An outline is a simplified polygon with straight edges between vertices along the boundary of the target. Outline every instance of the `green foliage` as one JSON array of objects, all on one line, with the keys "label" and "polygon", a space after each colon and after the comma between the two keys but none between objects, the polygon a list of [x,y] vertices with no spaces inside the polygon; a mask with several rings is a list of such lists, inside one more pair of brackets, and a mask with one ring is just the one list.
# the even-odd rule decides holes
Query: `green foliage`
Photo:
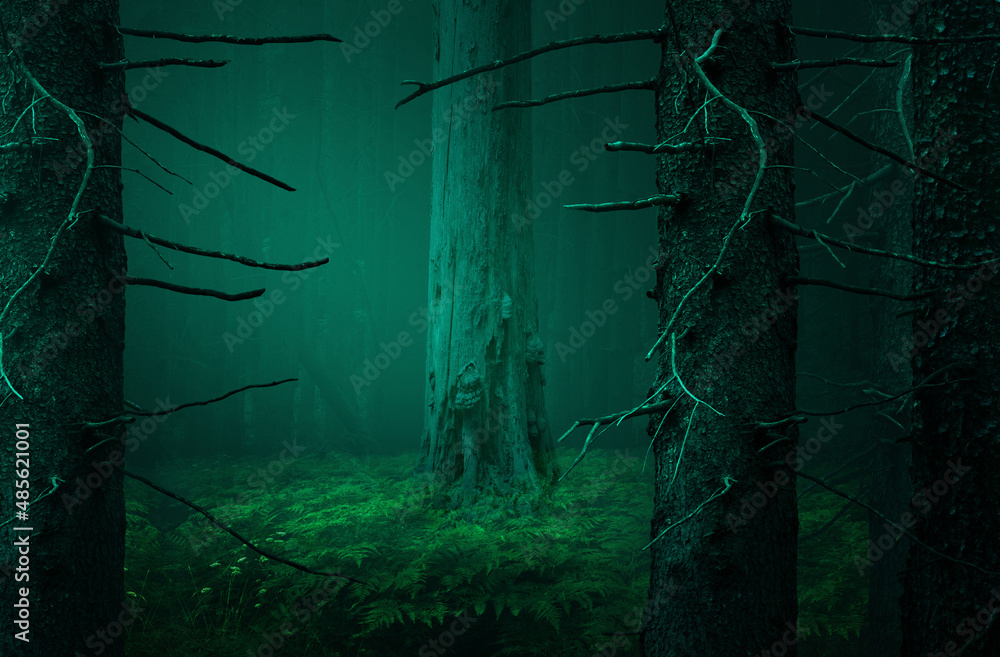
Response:
[{"label": "green foliage", "polygon": [[[171,487],[209,509],[220,520],[265,549],[318,570],[348,574],[366,582],[362,585],[312,576],[263,558],[195,514],[164,535],[142,538],[144,531],[157,533],[139,507],[129,507],[129,580],[154,577],[165,626],[175,621],[193,642],[200,633],[231,638],[226,654],[245,654],[239,647],[255,651],[262,637],[290,622],[293,632],[286,639],[290,655],[379,655],[414,653],[460,625],[448,654],[589,655],[609,638],[601,634],[638,629],[624,624],[641,613],[648,587],[648,554],[639,550],[648,540],[652,503],[651,483],[638,478],[636,464],[622,474],[613,474],[613,454],[594,450],[551,495],[535,497],[514,492],[499,498],[484,498],[460,512],[438,508],[441,497],[426,480],[409,477],[415,454],[359,460],[346,458],[300,459],[278,474],[262,476],[259,462],[221,464],[209,469],[187,468],[168,473]],[[138,655],[160,635],[150,626],[129,635]],[[181,654],[160,642],[148,654]],[[618,650],[618,655],[635,654],[633,646]],[[325,582],[337,584],[318,595]],[[560,454],[567,463],[574,454]]]},{"label": "green foliage", "polygon": [[[860,574],[855,559],[864,558],[868,539],[867,511],[856,505],[851,505],[842,513],[846,500],[826,491],[815,491],[801,498],[799,509],[800,539],[798,569],[799,623],[804,633],[804,643],[810,646],[808,653],[815,655],[845,655],[843,647],[847,641],[857,641],[866,625],[868,573]],[[837,485],[842,490],[863,499],[865,495],[857,485]]]}]

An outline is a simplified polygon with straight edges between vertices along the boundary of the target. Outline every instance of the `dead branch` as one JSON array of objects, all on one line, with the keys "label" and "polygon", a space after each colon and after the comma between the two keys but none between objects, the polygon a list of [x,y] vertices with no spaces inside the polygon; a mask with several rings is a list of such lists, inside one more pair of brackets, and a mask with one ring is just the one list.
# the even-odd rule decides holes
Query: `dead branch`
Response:
[{"label": "dead branch", "polygon": [[941,37],[919,37],[890,34],[872,35],[852,33],[834,30],[826,30],[789,26],[790,31],[799,35],[826,38],[834,38],[863,43],[870,43],[889,42],[916,45],[930,45],[952,43],[974,43],[1000,41],[1000,34],[967,35],[963,36]]},{"label": "dead branch", "polygon": [[[298,381],[296,377],[263,384],[252,384],[228,392],[221,396],[207,400],[186,403],[166,409],[155,411],[145,411],[137,409],[116,416],[103,422],[105,423],[115,420],[133,416],[150,417],[162,416],[174,413],[192,407],[205,406],[222,401],[236,394],[252,389],[256,389],[273,387],[287,383]],[[88,428],[101,426],[101,423],[90,423],[83,425]]]},{"label": "dead branch", "polygon": [[196,296],[207,296],[216,298],[226,301],[240,301],[260,297],[267,291],[263,288],[235,294],[231,294],[211,289],[188,287],[154,279],[125,276],[121,279],[126,285],[155,287],[178,293]]},{"label": "dead branch", "polygon": [[237,168],[287,191],[296,191],[294,188],[268,175],[253,168],[238,162],[216,149],[200,143],[184,135],[178,131],[155,118],[137,109],[133,108],[131,112],[133,116],[139,118],[169,134],[184,143],[198,150],[213,156]]},{"label": "dead branch", "polygon": [[301,43],[319,41],[334,42],[338,43],[343,41],[329,34],[320,34],[280,37],[241,37],[221,34],[201,35],[193,35],[152,30],[144,30],[117,26],[117,30],[121,35],[171,40],[192,43],[199,43],[218,42],[239,45],[257,45],[287,43]]},{"label": "dead branch", "polygon": [[163,171],[172,176],[176,177],[193,186],[192,182],[183,176],[167,168],[158,161],[151,155],[137,144],[127,137],[120,128],[110,121],[94,113],[84,111],[80,111],[79,113],[88,115],[93,117],[108,125],[118,132],[123,139],[138,150]]},{"label": "dead branch", "polygon": [[1000,572],[989,571],[973,563],[952,557],[942,553],[922,541],[905,528],[890,519],[877,509],[863,501],[835,487],[828,484],[818,477],[797,470],[796,475],[813,481],[833,493],[857,504],[880,517],[900,533],[906,535],[919,545],[936,555],[946,560],[968,566],[983,573],[993,576],[1000,575]]},{"label": "dead branch", "polygon": [[117,165],[95,165],[94,169],[115,169],[132,172],[137,174],[145,179],[169,195],[173,195],[173,192],[170,191],[138,169]]},{"label": "dead branch", "polygon": [[605,150],[612,152],[619,152],[623,151],[640,152],[652,155],[664,153],[677,153],[697,150],[709,145],[702,142],[687,142],[673,145],[665,143],[655,145],[632,142],[618,141],[605,144]]},{"label": "dead branch", "polygon": [[425,82],[413,80],[405,80],[400,84],[416,86],[416,90],[395,105],[397,109],[426,93],[482,73],[513,65],[548,52],[588,44],[608,44],[644,40],[651,40],[657,43],[663,36],[662,30],[641,30],[631,32],[611,34],[600,34],[550,42],[543,46],[516,54],[506,59],[500,59],[433,82]]},{"label": "dead branch", "polygon": [[883,155],[903,165],[956,189],[966,192],[972,191],[967,188],[927,169],[893,152],[872,143],[855,134],[848,129],[815,112],[810,112],[809,116],[822,124],[867,148]]},{"label": "dead branch", "polygon": [[567,209],[594,212],[603,212],[637,210],[660,206],[672,206],[678,204],[681,199],[681,195],[665,195],[661,194],[649,197],[649,198],[632,201],[611,202],[596,204],[572,204],[563,206]]},{"label": "dead branch", "polygon": [[[828,200],[838,195],[843,195],[842,200],[851,194],[859,183],[854,182],[837,190],[795,204],[796,209],[824,203]],[[874,172],[862,180],[860,184],[865,185],[870,184],[879,180],[887,175],[894,169],[894,165],[887,164],[880,169]]]},{"label": "dead branch", "polygon": [[207,510],[195,503],[179,495],[157,485],[145,478],[124,469],[119,463],[105,462],[115,466],[126,476],[141,482],[159,492],[188,506],[204,516],[213,524],[226,532],[238,540],[250,549],[264,557],[284,564],[306,573],[327,577],[341,578],[359,584],[366,584],[366,582],[343,574],[318,571],[291,560],[286,559],[255,545],[228,526],[220,522]]},{"label": "dead branch", "polygon": [[847,65],[853,65],[880,68],[885,68],[897,66],[900,62],[896,61],[855,58],[840,58],[831,60],[797,60],[790,62],[773,62],[769,65],[773,71],[797,71],[802,69],[821,68],[833,67]]},{"label": "dead branch", "polygon": [[153,68],[176,65],[203,68],[218,68],[227,65],[232,60],[199,60],[184,58],[164,58],[156,60],[144,60],[132,61],[124,59],[118,62],[99,62],[96,65],[99,70],[110,72],[116,71],[129,70],[140,68]]},{"label": "dead branch", "polygon": [[965,381],[970,379],[960,379],[945,381],[941,383],[928,383],[939,375],[955,367],[954,363],[945,366],[928,375],[921,383],[897,394],[873,401],[860,403],[835,411],[818,411],[796,410],[789,415],[798,415],[819,417],[840,415],[857,409],[881,405],[908,396],[921,389],[946,386]]},{"label": "dead branch", "polygon": [[651,414],[664,410],[669,409],[674,400],[671,399],[650,404],[646,404],[634,409],[615,413],[605,416],[593,418],[583,418],[576,420],[572,426],[556,442],[561,442],[580,426],[587,425],[596,425],[600,426],[614,423],[628,418]]},{"label": "dead branch", "polygon": [[563,92],[552,94],[541,99],[518,101],[507,101],[494,106],[493,111],[510,108],[519,108],[539,106],[571,98],[577,98],[600,94],[613,93],[630,90],[654,90],[655,79],[647,80],[616,84],[593,88]]},{"label": "dead branch", "polygon": [[969,264],[951,264],[927,260],[911,255],[894,253],[869,247],[857,245],[821,234],[814,230],[807,230],[776,215],[771,214],[770,221],[775,225],[798,236],[814,239],[822,243],[850,251],[901,260],[924,266],[953,270],[967,270],[976,269],[990,263],[997,262],[1000,257]]},{"label": "dead branch", "polygon": [[214,251],[186,245],[153,236],[147,233],[118,223],[103,215],[98,215],[97,218],[104,227],[130,237],[143,240],[178,251],[195,255],[232,261],[250,267],[282,271],[299,271],[320,266],[329,263],[329,256],[317,261],[295,264],[279,264],[263,262],[241,256]]},{"label": "dead branch", "polygon": [[938,290],[932,290],[909,293],[898,293],[888,290],[843,284],[829,280],[790,276],[785,279],[791,285],[810,285],[828,287],[859,294],[885,297],[902,301],[910,301],[928,298]]}]

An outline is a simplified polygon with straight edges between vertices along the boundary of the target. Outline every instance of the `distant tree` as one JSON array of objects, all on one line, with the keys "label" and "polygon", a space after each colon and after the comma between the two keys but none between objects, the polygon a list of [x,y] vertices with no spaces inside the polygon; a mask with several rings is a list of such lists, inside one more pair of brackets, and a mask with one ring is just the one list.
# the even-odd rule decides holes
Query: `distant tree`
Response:
[{"label": "distant tree", "polygon": [[[444,492],[454,487],[455,502],[472,503],[482,491],[532,490],[552,481],[555,473],[554,447],[545,410],[542,369],[544,348],[539,335],[535,284],[533,230],[523,203],[529,196],[530,120],[524,113],[493,112],[494,97],[521,97],[530,90],[530,74],[524,68],[491,73],[485,78],[463,80],[434,95],[432,151],[433,166],[425,426],[417,472],[430,476],[434,490]],[[443,0],[434,4],[438,25],[433,73],[439,79],[481,64],[498,52],[516,52],[530,42],[529,14],[517,2],[471,3]]]}]

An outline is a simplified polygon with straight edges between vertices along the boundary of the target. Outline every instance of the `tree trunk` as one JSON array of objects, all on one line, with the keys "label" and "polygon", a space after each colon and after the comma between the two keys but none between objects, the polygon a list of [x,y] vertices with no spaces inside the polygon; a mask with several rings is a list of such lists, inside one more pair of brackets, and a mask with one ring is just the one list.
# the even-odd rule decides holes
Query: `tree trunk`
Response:
[{"label": "tree trunk", "polygon": [[[119,134],[84,112],[92,112],[120,126],[124,108],[124,73],[97,73],[95,62],[118,62],[123,56],[116,0],[52,4],[46,14],[34,0],[11,0],[0,4],[1,30],[14,45],[15,56],[5,54],[0,82],[5,109],[1,120],[5,143],[24,142],[38,136],[57,140],[38,147],[4,149],[0,155],[0,177],[4,182],[0,213],[4,237],[0,251],[0,308],[5,307],[52,250],[44,271],[12,302],[2,323],[4,368],[21,398],[0,393],[4,449],[0,452],[3,486],[0,495],[0,517],[11,522],[0,545],[0,564],[17,566],[16,573],[4,568],[0,589],[6,624],[0,640],[0,655],[50,655],[95,654],[124,655],[124,629],[139,613],[125,595],[123,578],[125,521],[121,474],[106,462],[123,463],[122,446],[114,441],[92,451],[84,451],[104,436],[81,428],[84,422],[110,419],[123,409],[124,288],[114,277],[126,264],[121,236],[98,229],[89,216],[98,212],[121,222],[121,169],[95,168],[77,209],[80,221],[65,230],[52,248],[53,238],[67,219],[87,168],[82,139],[73,121],[55,103],[55,99],[77,112],[90,131],[97,165],[120,165]],[[43,94],[34,89],[15,62],[17,57],[53,99],[36,103],[15,125],[16,118]],[[15,490],[29,490],[27,518],[15,519]],[[11,617],[29,621],[24,642]],[[31,487],[14,489],[22,469]],[[104,430],[114,435],[124,427],[108,426]],[[60,480],[55,492],[42,498]]]},{"label": "tree trunk", "polygon": [[[1000,492],[995,481],[1000,468],[1000,452],[997,448],[997,408],[1000,403],[1000,367],[995,342],[1000,320],[995,264],[972,270],[923,269],[917,277],[917,289],[937,289],[923,313],[914,316],[911,338],[893,354],[902,367],[912,358],[916,382],[945,366],[952,368],[935,381],[957,380],[948,386],[922,389],[915,394],[911,471],[916,492],[911,504],[916,521],[914,535],[947,558],[914,544],[903,575],[903,655],[960,653],[965,657],[1000,654],[1000,630],[995,622],[986,628],[1000,600],[1000,552],[996,549],[1000,528]],[[995,150],[1000,140],[1000,108],[994,44],[937,44],[914,47],[914,143],[923,164],[970,190],[962,192],[925,177],[918,180],[913,221],[914,250],[917,256],[934,260],[971,262],[997,257],[1000,247],[995,221],[1000,214],[1000,167]],[[914,19],[915,36],[938,37],[992,32],[985,27],[1000,20],[1000,5],[982,0],[935,0],[924,4]],[[951,559],[970,561],[993,575]]]},{"label": "tree trunk", "polygon": [[[862,571],[867,567],[869,584],[867,636],[868,654],[872,657],[901,654],[900,587],[899,572],[905,568],[910,539],[903,537],[887,551],[877,545],[893,533],[880,515],[869,512],[869,547],[881,557],[868,562],[856,561]],[[900,409],[896,404],[875,409],[869,419],[869,440],[877,443],[871,461],[869,504],[896,522],[907,511],[912,494],[912,483],[909,476],[910,446],[896,440],[909,431],[909,411]],[[891,362],[885,357],[910,335],[911,316],[904,313],[913,307],[913,303],[868,296],[873,343],[871,380],[883,391],[901,391],[912,387],[912,369]],[[861,207],[869,208],[887,193],[892,194],[893,202],[872,228],[883,235],[882,243],[873,246],[892,252],[909,252],[912,241],[911,223],[913,178],[903,166],[894,166],[891,173],[874,184],[862,199]],[[879,74],[874,107],[896,108],[899,100],[903,101],[902,116],[881,112],[874,116],[876,143],[911,158],[900,120],[912,127],[912,89],[908,66],[901,66]],[[875,269],[867,283],[869,287],[906,293],[913,289],[913,265],[894,259],[871,259]],[[898,48],[898,44],[881,44],[873,56],[889,58]],[[877,15],[889,15],[893,11],[890,0],[886,0],[873,7]],[[884,158],[876,156],[871,159],[873,172],[886,164]],[[850,223],[858,220],[856,214],[846,218]]]},{"label": "tree trunk", "polygon": [[[554,449],[544,405],[541,367],[544,356],[538,329],[532,227],[521,204],[528,196],[530,117],[522,111],[490,111],[500,98],[526,98],[530,90],[528,67],[521,65],[451,85],[435,92],[433,110],[433,175],[425,427],[417,473],[432,473],[441,488],[459,485],[461,499],[468,504],[482,488],[532,490],[555,475]],[[435,4],[438,22],[434,77],[439,79],[489,61],[501,53],[515,53],[530,47],[530,24],[524,8],[511,0],[492,2],[444,0]]]},{"label": "tree trunk", "polygon": [[[719,99],[707,105],[711,135],[728,138],[714,148],[658,156],[657,187],[662,194],[683,194],[682,204],[660,210],[660,265],[656,287],[662,332],[685,295],[692,291],[662,344],[656,390],[669,381],[664,397],[683,397],[656,432],[663,414],[650,416],[656,465],[655,508],[652,525],[653,545],[649,616],[639,635],[644,656],[796,654],[796,542],[798,525],[794,486],[795,427],[755,430],[756,424],[775,420],[794,409],[794,365],[796,322],[794,291],[782,279],[797,272],[798,258],[791,237],[768,228],[767,213],[793,216],[793,185],[788,167],[766,170],[745,227],[737,228],[761,158],[745,119]],[[794,39],[784,26],[791,22],[789,0],[742,2],[737,10],[723,1],[668,2],[662,64],[657,86],[657,132],[661,143],[695,142],[705,135],[704,109],[685,134],[676,137],[706,99],[706,86],[699,78],[693,59],[709,49],[716,28],[726,26],[716,51],[699,65],[721,93],[743,109],[785,118],[796,106],[795,75],[770,72],[769,63],[794,60]],[[791,165],[792,143],[787,128],[757,115],[761,138],[767,142],[768,165]],[[686,389],[724,415],[695,402],[679,385],[672,358],[672,342],[676,341],[676,370]],[[733,233],[723,259],[712,269],[729,234]]]}]

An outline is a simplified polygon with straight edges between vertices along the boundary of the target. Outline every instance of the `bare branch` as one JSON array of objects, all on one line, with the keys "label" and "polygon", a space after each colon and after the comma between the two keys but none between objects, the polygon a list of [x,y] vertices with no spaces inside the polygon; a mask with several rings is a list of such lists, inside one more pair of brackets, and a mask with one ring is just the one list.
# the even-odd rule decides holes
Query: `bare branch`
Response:
[{"label": "bare branch", "polygon": [[229,260],[246,266],[271,270],[288,271],[298,271],[316,267],[329,263],[329,256],[317,261],[287,265],[262,262],[245,257],[190,246],[153,236],[145,232],[122,225],[103,215],[98,215],[98,219],[104,226],[121,234],[131,237],[144,240],[182,252],[201,256]]},{"label": "bare branch", "polygon": [[205,406],[222,401],[236,394],[252,389],[257,389],[273,387],[287,383],[298,381],[296,377],[263,384],[252,384],[228,392],[221,396],[212,399],[201,401],[185,403],[174,407],[157,411],[147,411],[137,410],[119,415],[112,419],[118,419],[131,416],[154,417],[171,414],[192,407]]},{"label": "bare branch", "polygon": [[177,65],[204,68],[218,68],[227,65],[232,60],[197,60],[185,58],[163,58],[156,60],[147,60],[131,61],[124,59],[118,62],[99,62],[96,65],[99,70],[111,72],[112,71],[130,70],[140,68],[155,68],[165,66]]},{"label": "bare branch", "polygon": [[967,188],[927,169],[899,155],[866,140],[857,135],[846,128],[815,112],[810,112],[809,116],[825,126],[842,134],[853,141],[887,157],[907,167],[920,172],[925,175],[956,189],[967,192],[972,191]]},{"label": "bare branch", "polygon": [[939,375],[955,367],[955,363],[945,366],[928,375],[920,384],[894,395],[873,401],[858,403],[836,411],[818,411],[796,410],[790,415],[798,415],[819,417],[840,415],[857,409],[881,405],[910,395],[918,390],[951,385],[962,381],[966,381],[970,379],[962,379],[950,380],[939,383],[928,383]]},{"label": "bare branch", "polygon": [[162,170],[172,176],[176,177],[193,186],[192,182],[183,176],[170,170],[159,162],[155,158],[125,135],[123,131],[114,124],[106,119],[94,113],[84,111],[80,111],[79,113],[88,115],[98,119],[118,132],[123,139],[137,149]]},{"label": "bare branch", "polygon": [[109,168],[132,172],[137,174],[144,178],[151,183],[169,195],[173,195],[173,192],[164,187],[138,169],[117,165],[95,165],[95,169]]},{"label": "bare branch", "polygon": [[[796,208],[801,208],[824,203],[828,200],[838,195],[849,195],[854,191],[855,187],[859,183],[853,182],[852,183],[835,191],[824,194],[795,204]],[[874,172],[862,180],[860,184],[865,185],[870,184],[879,180],[887,175],[894,169],[894,165],[887,164],[880,169]]]},{"label": "bare branch", "polygon": [[1000,34],[990,34],[927,38],[892,34],[871,35],[852,33],[834,30],[826,30],[788,26],[790,31],[799,35],[826,38],[834,38],[863,43],[871,43],[888,42],[917,45],[930,45],[950,43],[974,43],[1000,41]]},{"label": "bare branch", "polygon": [[291,560],[280,557],[273,553],[258,547],[232,529],[215,518],[210,512],[193,502],[179,495],[157,485],[145,478],[124,469],[119,463],[107,462],[116,467],[126,476],[141,482],[163,494],[176,500],[190,507],[204,516],[213,524],[231,535],[252,550],[266,558],[292,567],[303,572],[320,576],[341,578],[359,584],[367,584],[363,581],[343,574],[318,571]]},{"label": "bare branch", "polygon": [[897,66],[900,62],[896,61],[855,58],[840,58],[831,60],[797,60],[790,62],[772,62],[770,65],[773,71],[796,71],[802,69],[820,68],[833,67],[847,65],[853,65],[880,68],[885,68]]},{"label": "bare branch", "polygon": [[301,43],[318,41],[337,42],[343,41],[329,34],[320,34],[280,37],[241,37],[221,34],[203,35],[193,35],[152,30],[144,30],[117,26],[117,30],[121,35],[171,40],[192,43],[220,42],[238,45],[258,45],[282,43]]},{"label": "bare branch", "polygon": [[770,221],[777,226],[796,235],[809,238],[850,251],[901,260],[924,266],[953,270],[967,270],[976,269],[990,263],[997,262],[1000,258],[991,259],[969,264],[952,264],[926,260],[915,256],[904,254],[899,254],[854,244],[821,234],[814,230],[807,230],[776,215],[770,215]]},{"label": "bare branch", "polygon": [[566,431],[556,442],[560,442],[566,438],[579,427],[585,425],[608,425],[628,418],[646,415],[669,409],[674,400],[673,399],[644,405],[637,408],[632,409],[615,413],[605,416],[593,418],[583,418],[576,420],[569,430]]},{"label": "bare branch", "polygon": [[429,92],[479,74],[512,65],[551,51],[588,44],[608,44],[644,40],[651,40],[657,43],[663,36],[662,30],[641,30],[631,32],[611,34],[600,34],[550,42],[543,46],[516,54],[506,59],[500,59],[433,82],[424,82],[413,80],[404,80],[401,85],[414,85],[418,89],[397,103],[396,109]]},{"label": "bare branch", "polygon": [[605,150],[612,152],[629,151],[646,153],[651,155],[665,153],[677,153],[697,150],[705,147],[709,145],[702,142],[687,142],[673,145],[665,143],[655,145],[632,142],[617,141],[605,144]]},{"label": "bare branch", "polygon": [[898,532],[907,536],[915,542],[932,553],[948,561],[964,565],[989,575],[1000,575],[1000,572],[987,570],[973,563],[946,555],[925,543],[905,528],[893,521],[877,509],[863,501],[835,487],[828,484],[818,477],[797,470],[796,475],[811,480],[833,493],[857,504],[877,515],[884,520]]},{"label": "bare branch", "polygon": [[880,296],[903,301],[912,301],[927,298],[933,295],[938,290],[932,290],[916,292],[904,294],[887,290],[842,284],[828,280],[808,278],[796,276],[790,276],[786,280],[789,284],[796,285],[809,285],[829,287],[849,292],[866,295]]},{"label": "bare branch", "polygon": [[611,202],[596,204],[572,204],[563,206],[567,209],[594,212],[603,212],[637,210],[660,206],[670,206],[678,204],[681,199],[681,195],[661,195],[652,196],[648,198],[632,201]]},{"label": "bare branch", "polygon": [[571,98],[577,98],[600,94],[613,93],[630,90],[654,90],[655,78],[650,80],[629,82],[594,88],[564,92],[552,94],[541,99],[518,101],[507,101],[494,106],[493,111],[510,108],[519,108],[539,106]]},{"label": "bare branch", "polygon": [[208,296],[227,301],[237,301],[255,298],[262,296],[266,290],[262,288],[241,293],[231,294],[209,289],[188,287],[154,279],[125,276],[121,280],[127,285],[155,287],[183,294],[198,296]]},{"label": "bare branch", "polygon": [[268,175],[253,168],[238,162],[221,152],[213,148],[200,143],[184,135],[178,131],[155,118],[137,109],[133,108],[131,112],[135,117],[140,118],[192,147],[198,150],[213,156],[237,168],[287,191],[296,191],[292,187]]}]

